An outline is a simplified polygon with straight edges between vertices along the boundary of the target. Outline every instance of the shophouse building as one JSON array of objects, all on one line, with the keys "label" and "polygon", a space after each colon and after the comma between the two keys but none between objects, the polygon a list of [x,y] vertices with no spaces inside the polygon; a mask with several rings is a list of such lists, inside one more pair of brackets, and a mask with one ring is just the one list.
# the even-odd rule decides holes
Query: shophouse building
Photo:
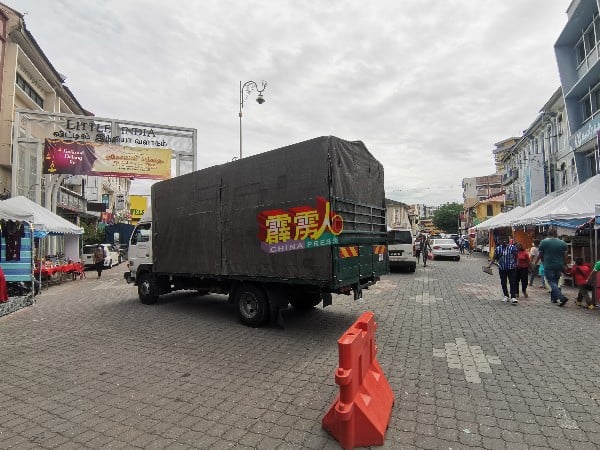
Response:
[{"label": "shophouse building", "polygon": [[577,183],[577,177],[573,153],[569,148],[568,141],[568,134],[565,130],[566,122],[565,108],[562,90],[558,88],[544,106],[520,138],[513,137],[497,143],[494,152],[498,172],[502,180],[502,188],[505,192],[507,204],[514,206],[527,206],[553,192],[564,190]]},{"label": "shophouse building", "polygon": [[411,223],[409,214],[410,208],[407,204],[397,201],[389,199],[385,199],[386,207],[386,221],[388,228],[403,229],[411,229]]},{"label": "shophouse building", "polygon": [[459,227],[462,234],[466,234],[467,230],[475,224],[479,222],[477,218],[477,205],[481,202],[491,197],[497,196],[503,192],[501,175],[497,174],[492,174],[484,176],[467,178],[462,179],[463,195],[463,212],[460,217],[460,223]]},{"label": "shophouse building", "polygon": [[111,220],[120,213],[117,207],[122,197],[125,201],[122,207],[124,219],[128,214],[127,197],[131,181],[126,178],[114,178],[91,176],[41,175],[44,140],[50,137],[47,127],[42,120],[51,121],[50,115],[37,121],[23,114],[18,124],[15,119],[17,110],[23,110],[93,117],[80,103],[65,83],[66,79],[52,64],[27,28],[23,14],[5,5],[0,2],[0,198],[24,196],[78,225],[83,219],[94,222]]},{"label": "shophouse building", "polygon": [[[600,162],[598,146],[598,134],[600,127],[600,23],[598,0],[573,0],[567,9],[567,22],[554,46],[566,111],[567,125],[563,127],[563,132],[569,133],[568,146],[563,155],[557,155],[558,171],[564,165],[567,182],[572,181],[581,183],[600,172]],[[573,161],[575,169],[570,169]]]}]

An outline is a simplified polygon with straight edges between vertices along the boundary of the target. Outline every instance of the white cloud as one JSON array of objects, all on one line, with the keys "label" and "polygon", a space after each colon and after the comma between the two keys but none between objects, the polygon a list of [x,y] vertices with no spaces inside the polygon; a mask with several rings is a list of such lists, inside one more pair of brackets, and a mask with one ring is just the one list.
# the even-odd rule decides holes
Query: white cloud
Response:
[{"label": "white cloud", "polygon": [[228,161],[239,154],[239,81],[267,79],[266,103],[258,106],[253,92],[244,106],[244,155],[250,155],[322,135],[335,135],[348,140],[361,140],[385,166],[387,195],[401,201],[433,204],[461,200],[461,179],[493,173],[492,144],[520,133],[527,128],[559,85],[553,45],[567,20],[565,12],[571,0],[543,0],[488,2],[469,0],[416,0],[371,2],[245,1],[180,1],[168,3],[156,0],[56,1],[6,0],[13,8],[26,13],[26,25],[57,70],[67,76],[67,84],[84,107],[99,116],[198,128],[198,164],[200,168]]}]

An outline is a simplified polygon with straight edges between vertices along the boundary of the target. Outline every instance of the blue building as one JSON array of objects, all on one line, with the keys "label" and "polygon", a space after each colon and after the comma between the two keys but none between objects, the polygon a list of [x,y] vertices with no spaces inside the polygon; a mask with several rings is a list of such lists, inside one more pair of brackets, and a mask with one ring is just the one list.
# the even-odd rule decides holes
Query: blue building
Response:
[{"label": "blue building", "polygon": [[571,159],[575,166],[579,184],[600,172],[600,160],[598,146],[598,135],[600,131],[600,33],[599,0],[573,0],[567,10],[568,20],[555,45],[555,50],[570,135],[568,142]]}]

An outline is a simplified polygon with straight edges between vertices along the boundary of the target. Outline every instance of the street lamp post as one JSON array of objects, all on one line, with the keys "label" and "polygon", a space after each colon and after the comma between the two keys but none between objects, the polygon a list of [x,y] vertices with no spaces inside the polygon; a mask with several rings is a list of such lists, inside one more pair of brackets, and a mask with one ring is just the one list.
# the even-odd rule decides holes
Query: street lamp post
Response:
[{"label": "street lamp post", "polygon": [[240,151],[239,158],[242,159],[242,112],[244,101],[244,91],[248,96],[253,89],[258,92],[258,96],[256,100],[258,104],[264,104],[265,100],[262,95],[262,91],[263,92],[267,85],[267,81],[262,81],[260,88],[257,83],[253,81],[248,81],[243,84],[240,80],[240,108],[239,112],[240,126]]}]

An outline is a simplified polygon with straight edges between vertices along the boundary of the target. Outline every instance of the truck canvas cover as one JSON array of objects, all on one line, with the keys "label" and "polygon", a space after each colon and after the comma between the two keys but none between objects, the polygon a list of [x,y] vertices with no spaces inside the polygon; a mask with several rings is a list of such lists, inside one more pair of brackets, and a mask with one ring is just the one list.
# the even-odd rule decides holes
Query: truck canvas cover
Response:
[{"label": "truck canvas cover", "polygon": [[330,280],[334,274],[334,261],[341,243],[359,241],[374,232],[385,235],[385,218],[378,218],[375,224],[369,216],[372,205],[382,212],[385,206],[382,165],[373,157],[362,142],[351,142],[330,136],[317,138],[160,182],[152,185],[153,253],[155,271],[159,273],[270,278],[293,280]]}]

